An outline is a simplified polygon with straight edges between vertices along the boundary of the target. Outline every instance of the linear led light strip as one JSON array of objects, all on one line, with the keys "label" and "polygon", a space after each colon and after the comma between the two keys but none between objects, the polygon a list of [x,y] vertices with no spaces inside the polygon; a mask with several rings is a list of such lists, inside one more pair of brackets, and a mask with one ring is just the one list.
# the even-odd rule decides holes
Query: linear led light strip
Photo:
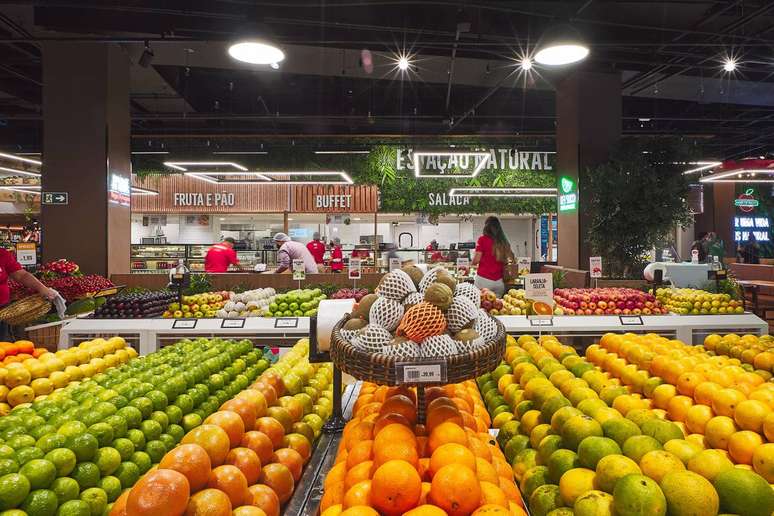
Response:
[{"label": "linear led light strip", "polygon": [[313,152],[316,154],[321,155],[332,154],[330,155],[341,154],[368,154],[371,152],[368,150],[319,150]]},{"label": "linear led light strip", "polygon": [[38,160],[27,158],[5,153],[0,153],[0,158],[5,158],[7,159],[19,161],[36,165],[42,165],[42,162]]},{"label": "linear led light strip", "polygon": [[[415,177],[422,178],[469,178],[476,177],[483,168],[489,163],[490,155],[488,152],[477,152],[447,151],[449,152],[440,151],[426,152],[420,151],[412,153],[412,158],[414,162],[414,169]],[[428,156],[446,156],[450,157],[459,156],[466,156],[470,158],[480,158],[480,161],[473,172],[470,174],[434,174],[430,175],[420,174],[420,158]]]},{"label": "linear led light strip", "polygon": [[353,184],[353,181],[347,173],[342,171],[273,171],[271,172],[261,172],[262,175],[271,178],[278,176],[311,176],[334,177],[338,176],[339,180],[308,181],[308,180],[297,181],[293,180],[288,181],[282,180],[273,180],[272,183],[279,184],[290,184],[294,185],[315,184]]},{"label": "linear led light strip", "polygon": [[170,168],[184,172],[186,172],[190,169],[187,167],[216,167],[220,166],[227,167],[231,167],[237,170],[244,171],[248,171],[248,169],[242,165],[237,163],[231,162],[207,161],[195,162],[165,161],[164,165]]},{"label": "linear led light strip", "polygon": [[0,190],[16,191],[17,192],[36,195],[40,195],[41,185],[14,185],[12,186],[4,185],[0,186]]},{"label": "linear led light strip", "polygon": [[[700,178],[699,181],[703,183],[724,182],[764,183],[774,183],[774,169],[738,169],[725,172],[716,173]],[[772,179],[766,179],[742,178],[741,174],[760,174],[758,173],[772,176]],[[736,176],[736,178],[732,179],[724,179]]]},{"label": "linear led light strip", "polygon": [[8,172],[17,175],[22,175],[32,177],[40,177],[41,174],[39,172],[27,171],[9,168],[0,166],[0,172]]},{"label": "linear led light strip", "polygon": [[159,195],[159,192],[157,191],[141,187],[135,186],[131,186],[131,194],[134,195]]},{"label": "linear led light strip", "polygon": [[[258,172],[185,172],[184,175],[213,184],[223,184],[236,185],[253,184],[260,181],[261,182],[271,181],[269,178]],[[215,177],[227,177],[230,176],[252,176],[256,178],[252,180],[220,180]]]},{"label": "linear led light strip", "polygon": [[698,161],[696,162],[690,162],[687,164],[694,165],[699,165],[698,167],[687,170],[682,173],[686,175],[711,169],[722,164],[722,162],[716,161]]},{"label": "linear led light strip", "polygon": [[557,188],[452,188],[449,192],[449,196],[480,197],[500,197],[523,198],[548,198],[557,196]]}]

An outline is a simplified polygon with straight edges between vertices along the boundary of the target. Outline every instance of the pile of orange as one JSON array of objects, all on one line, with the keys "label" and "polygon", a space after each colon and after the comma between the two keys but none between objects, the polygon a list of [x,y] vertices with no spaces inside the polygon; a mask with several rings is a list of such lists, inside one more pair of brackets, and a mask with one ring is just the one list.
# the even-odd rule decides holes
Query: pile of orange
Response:
[{"label": "pile of orange", "polygon": [[387,387],[364,383],[353,409],[354,416],[345,428],[334,466],[326,476],[320,509],[322,516],[375,516],[379,515],[436,516],[486,515],[521,516],[526,514],[521,496],[515,484],[511,467],[487,430],[491,422],[474,381],[430,388],[425,391],[426,423],[418,423],[416,391],[405,387]]},{"label": "pile of orange", "polygon": [[[132,489],[125,492],[113,503],[110,516],[128,516],[144,514],[208,516],[279,516],[282,507],[291,497],[311,454],[316,431],[301,421],[308,411],[302,404],[288,403],[288,389],[276,369],[267,369],[253,385],[222,405],[219,410],[205,419],[202,425],[188,432],[177,447],[168,452]],[[331,393],[331,386],[327,386],[321,396]],[[328,363],[319,367],[330,368]]]},{"label": "pile of orange", "polygon": [[744,363],[752,365],[755,369],[774,373],[774,336],[770,335],[758,336],[749,334],[742,336],[733,333],[722,336],[715,334],[708,335],[704,341],[704,348],[717,354],[739,359]]}]

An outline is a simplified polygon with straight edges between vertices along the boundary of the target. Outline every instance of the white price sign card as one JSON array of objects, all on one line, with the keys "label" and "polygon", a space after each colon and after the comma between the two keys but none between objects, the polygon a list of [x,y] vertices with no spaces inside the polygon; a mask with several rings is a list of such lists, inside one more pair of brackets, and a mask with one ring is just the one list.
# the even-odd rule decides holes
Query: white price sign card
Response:
[{"label": "white price sign card", "polygon": [[20,242],[16,244],[16,258],[18,263],[23,266],[32,266],[37,263],[36,246],[35,242]]},{"label": "white price sign card", "polygon": [[536,273],[534,274],[529,274],[525,276],[525,297],[534,301],[541,301],[553,306],[553,277],[551,273]]},{"label": "white price sign card", "polygon": [[593,256],[589,258],[589,262],[590,278],[602,278],[602,258],[599,256]]},{"label": "white price sign card", "polygon": [[292,272],[293,280],[301,281],[305,279],[305,267],[303,259],[294,259],[292,262]]},{"label": "white price sign card", "polygon": [[447,375],[446,365],[445,361],[440,361],[436,362],[427,362],[422,364],[418,364],[401,362],[396,362],[396,377],[398,382],[406,384],[425,383],[446,383]]},{"label": "white price sign card", "polygon": [[400,258],[396,257],[392,257],[394,258],[389,258],[389,271],[391,272],[393,271],[401,268],[401,262]]},{"label": "white price sign card", "polygon": [[458,257],[456,261],[456,265],[457,275],[460,277],[467,277],[470,272],[470,259],[467,257]]},{"label": "white price sign card", "polygon": [[179,319],[174,321],[173,322],[172,329],[195,329],[198,319]]},{"label": "white price sign card", "polygon": [[348,277],[350,279],[361,279],[361,271],[362,267],[360,258],[350,258],[349,262]]}]

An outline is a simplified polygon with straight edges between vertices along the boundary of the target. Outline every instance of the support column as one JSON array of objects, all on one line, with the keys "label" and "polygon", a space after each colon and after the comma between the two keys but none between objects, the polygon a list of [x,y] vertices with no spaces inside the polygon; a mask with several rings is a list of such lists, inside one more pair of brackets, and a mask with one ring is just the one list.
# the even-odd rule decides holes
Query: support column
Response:
[{"label": "support column", "polygon": [[736,248],[733,236],[733,227],[736,210],[734,203],[736,195],[736,183],[713,183],[712,190],[714,208],[713,213],[713,222],[714,230],[724,243],[726,257],[731,257],[735,256]]},{"label": "support column", "polygon": [[66,258],[74,260],[87,273],[109,274],[129,272],[131,223],[128,186],[131,182],[129,91],[129,58],[118,44],[52,42],[43,44],[43,108],[44,118],[42,192],[68,192],[68,205],[42,205],[43,260]]},{"label": "support column", "polygon": [[606,73],[578,70],[571,73],[558,84],[556,92],[557,136],[556,142],[557,158],[557,179],[564,176],[572,178],[578,186],[578,202],[576,210],[558,211],[558,264],[566,267],[587,269],[590,252],[587,242],[588,218],[585,213],[585,207],[593,192],[584,191],[586,168],[607,161],[610,151],[619,140],[621,132],[621,78],[619,73]]}]

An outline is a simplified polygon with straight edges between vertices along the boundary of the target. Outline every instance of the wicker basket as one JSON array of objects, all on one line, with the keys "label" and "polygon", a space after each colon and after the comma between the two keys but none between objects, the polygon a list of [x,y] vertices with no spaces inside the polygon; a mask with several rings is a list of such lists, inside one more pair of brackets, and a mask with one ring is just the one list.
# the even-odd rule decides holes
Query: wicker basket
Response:
[{"label": "wicker basket", "polygon": [[40,296],[39,295],[29,296],[0,309],[0,320],[1,320],[12,326],[22,325],[38,319],[49,312],[52,307],[51,303]]},{"label": "wicker basket", "polygon": [[[373,354],[352,345],[341,337],[340,330],[349,318],[348,314],[335,325],[332,333],[331,358],[335,365],[344,372],[358,379],[384,385],[394,386],[407,383],[398,378],[396,363],[419,365],[427,363],[437,364],[439,359],[435,358],[404,358],[377,353]],[[456,383],[476,377],[491,371],[499,365],[505,349],[506,330],[498,319],[494,318],[498,329],[495,339],[486,343],[472,352],[454,355],[446,357],[446,383]],[[420,385],[427,386],[431,384],[423,383]]]}]

